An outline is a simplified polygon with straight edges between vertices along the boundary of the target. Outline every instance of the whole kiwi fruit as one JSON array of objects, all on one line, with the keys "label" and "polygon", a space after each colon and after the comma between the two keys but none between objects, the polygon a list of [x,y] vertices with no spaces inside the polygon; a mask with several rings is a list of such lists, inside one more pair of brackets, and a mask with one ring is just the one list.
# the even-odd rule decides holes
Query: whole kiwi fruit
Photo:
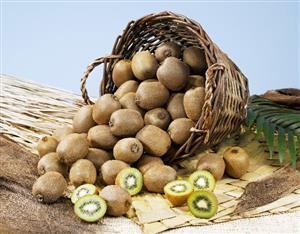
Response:
[{"label": "whole kiwi fruit", "polygon": [[136,97],[135,93],[133,92],[128,92],[130,93],[126,93],[120,100],[120,101],[122,108],[126,109],[130,109],[135,110],[139,112],[140,112],[141,115],[144,116],[145,111],[137,105],[135,101]]},{"label": "whole kiwi fruit", "polygon": [[60,161],[60,159],[57,153],[53,152],[52,152],[43,156],[39,161],[37,167],[39,176],[40,175],[42,175],[50,171],[55,171],[61,173],[64,177],[67,176],[67,171],[68,169],[66,165]]},{"label": "whole kiwi fruit", "polygon": [[171,145],[171,140],[167,132],[153,125],[147,125],[139,131],[136,136],[137,139],[141,141],[146,152],[154,156],[162,157],[160,156],[162,156],[167,152]]},{"label": "whole kiwi fruit", "polygon": [[90,146],[97,148],[100,148],[105,150],[109,150],[113,149],[114,145],[117,143],[118,139],[112,133],[109,126],[107,125],[98,125],[93,127],[89,130],[87,139],[88,139]]},{"label": "whole kiwi fruit", "polygon": [[90,161],[86,159],[80,159],[74,163],[71,168],[69,174],[69,179],[71,183],[77,187],[78,186],[84,184],[93,184],[96,182],[97,172],[95,167],[93,163]]},{"label": "whole kiwi fruit", "polygon": [[162,43],[155,51],[155,59],[156,57],[157,61],[162,62],[167,58],[169,57],[173,57],[180,58],[181,53],[181,49],[180,49],[179,45],[173,42],[164,42],[166,43]]},{"label": "whole kiwi fruit", "polygon": [[51,152],[55,152],[58,145],[58,142],[55,137],[51,136],[44,136],[38,141],[36,149],[37,149],[39,155],[42,156]]},{"label": "whole kiwi fruit", "polygon": [[167,57],[162,64],[158,69],[156,74],[159,81],[166,87],[170,90],[175,91],[177,91],[185,87],[186,84],[188,80],[189,71],[189,67],[184,63],[180,60],[174,57]]},{"label": "whole kiwi fruit", "polygon": [[185,48],[183,52],[183,59],[184,63],[188,64],[194,74],[198,74],[203,75],[207,69],[208,67],[206,61],[204,50],[198,47],[193,46],[191,47]]},{"label": "whole kiwi fruit", "polygon": [[135,136],[136,133],[144,126],[144,122],[143,118],[139,112],[131,109],[121,109],[116,111],[111,115],[111,117],[109,123],[110,129],[113,135],[120,137],[124,137]]},{"label": "whole kiwi fruit", "polygon": [[136,162],[142,155],[143,153],[143,146],[141,142],[138,139],[134,138],[124,138],[120,140],[119,140],[115,146],[114,145],[113,154],[115,159],[123,161],[129,164]]},{"label": "whole kiwi fruit", "polygon": [[76,114],[74,115],[73,122],[73,126],[74,132],[79,133],[87,133],[90,128],[96,125],[96,123],[93,119],[92,114],[93,110],[93,106],[92,105],[88,105],[80,108]]},{"label": "whole kiwi fruit", "polygon": [[151,192],[159,193],[163,193],[164,186],[171,181],[175,180],[176,178],[177,173],[176,172],[172,167],[164,165],[154,165],[154,166],[147,170],[144,175],[144,184],[148,191]]},{"label": "whole kiwi fruit", "polygon": [[52,203],[62,196],[67,187],[67,183],[64,177],[59,173],[55,171],[51,171],[47,172],[38,178],[33,185],[32,189],[32,193],[34,197],[36,197],[39,202],[50,203]]},{"label": "whole kiwi fruit", "polygon": [[94,165],[97,171],[99,170],[104,163],[105,162],[111,159],[111,158],[110,154],[106,151],[101,149],[95,148],[89,148],[89,151],[86,157],[87,160],[91,161]]},{"label": "whole kiwi fruit", "polygon": [[177,94],[173,94],[168,101],[167,106],[167,110],[169,113],[172,119],[174,120],[178,118],[185,118],[186,116],[184,108],[183,101],[184,93],[175,93]]},{"label": "whole kiwi fruit", "polygon": [[72,133],[74,133],[74,131],[72,127],[66,126],[64,127],[62,127],[55,129],[53,133],[52,132],[52,136],[59,142],[60,141],[66,136]]},{"label": "whole kiwi fruit", "polygon": [[168,100],[169,96],[169,92],[167,88],[159,82],[155,81],[151,82],[142,82],[139,86],[136,92],[136,101],[137,105],[146,110],[150,110],[158,107],[162,107]]},{"label": "whole kiwi fruit", "polygon": [[199,87],[204,87],[205,89],[205,81],[206,81],[204,76],[196,75],[189,75],[188,77],[188,81],[186,86],[185,89],[186,90],[193,89]]},{"label": "whole kiwi fruit", "polygon": [[136,165],[136,166],[143,175],[144,173],[155,165],[164,165],[164,164],[161,158],[155,156],[147,155],[143,155],[138,161]]},{"label": "whole kiwi fruit", "polygon": [[187,141],[191,134],[190,129],[195,126],[195,123],[191,120],[187,118],[179,118],[174,120],[170,123],[170,124],[168,128],[168,132],[170,136],[170,137],[174,143],[181,145],[185,143]]},{"label": "whole kiwi fruit", "polygon": [[131,68],[131,61],[126,59],[122,59],[124,60],[119,60],[114,66],[112,73],[112,77],[114,84],[118,87],[119,87],[124,83],[129,80],[135,79]]},{"label": "whole kiwi fruit", "polygon": [[184,109],[187,116],[189,118],[194,121],[198,121],[198,120],[200,117],[202,112],[202,108],[204,104],[205,98],[205,89],[202,87],[196,87],[198,88],[188,90],[185,94],[183,99]]},{"label": "whole kiwi fruit", "polygon": [[198,161],[197,166],[196,165],[197,170],[206,170],[208,171],[214,176],[215,180],[219,180],[223,177],[225,169],[225,163],[223,159],[222,155],[221,155],[214,153],[210,153],[201,157]]},{"label": "whole kiwi fruit", "polygon": [[131,66],[134,76],[140,80],[150,79],[154,77],[156,73],[158,66],[158,64],[154,56],[148,51],[140,51],[142,52],[137,52],[133,57],[132,59]]},{"label": "whole kiwi fruit", "polygon": [[99,195],[106,201],[107,205],[107,214],[113,216],[121,216],[127,213],[131,205],[132,201],[131,197],[128,191],[124,189],[118,185],[110,185],[105,187],[100,191]]},{"label": "whole kiwi fruit", "polygon": [[119,100],[126,94],[130,92],[136,92],[137,88],[138,90],[139,83],[135,80],[131,80],[124,82],[116,91],[114,94]]},{"label": "whole kiwi fruit", "polygon": [[156,108],[151,110],[150,110],[146,113],[144,117],[144,121],[146,125],[153,125],[158,127],[164,130],[167,129],[168,126],[170,122],[170,116],[168,112],[163,108]]},{"label": "whole kiwi fruit", "polygon": [[115,111],[122,108],[118,98],[115,96],[111,94],[105,94],[99,98],[94,104],[92,116],[94,120],[97,124],[108,124],[111,114]]},{"label": "whole kiwi fruit", "polygon": [[110,161],[106,161],[101,167],[101,174],[103,182],[108,185],[112,185],[115,184],[115,180],[117,176],[118,173],[123,169],[130,166],[128,164],[122,161],[118,160],[108,160]]}]

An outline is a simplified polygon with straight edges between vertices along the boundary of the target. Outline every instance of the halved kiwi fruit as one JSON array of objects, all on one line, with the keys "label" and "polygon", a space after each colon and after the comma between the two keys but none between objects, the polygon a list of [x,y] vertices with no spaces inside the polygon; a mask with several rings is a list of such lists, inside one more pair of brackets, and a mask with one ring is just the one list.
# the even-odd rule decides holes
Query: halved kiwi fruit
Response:
[{"label": "halved kiwi fruit", "polygon": [[145,114],[144,119],[145,125],[153,125],[158,127],[164,130],[167,129],[168,126],[170,122],[170,116],[167,110],[163,108],[156,108],[149,111]]},{"label": "halved kiwi fruit", "polygon": [[200,190],[204,190],[213,191],[216,185],[214,177],[210,172],[203,170],[197,170],[189,176],[188,180],[193,186],[195,191]]},{"label": "halved kiwi fruit", "polygon": [[78,200],[79,199],[84,196],[88,195],[92,195],[96,194],[97,190],[96,186],[92,184],[83,184],[75,189],[72,193],[71,198],[72,203],[75,204]]},{"label": "halved kiwi fruit", "polygon": [[174,206],[178,206],[184,204],[187,200],[189,196],[193,191],[193,187],[188,181],[182,180],[176,180],[168,183],[164,188],[164,192],[166,197]]},{"label": "halved kiwi fruit", "polygon": [[135,80],[131,80],[124,82],[116,91],[114,94],[119,100],[126,94],[130,92],[136,92],[136,91],[138,88],[139,83]]},{"label": "halved kiwi fruit", "polygon": [[167,57],[174,57],[179,58],[181,54],[181,50],[179,46],[179,45],[174,42],[164,42],[166,43],[162,43],[155,51],[155,57],[159,62],[163,62]]},{"label": "halved kiwi fruit", "polygon": [[138,194],[141,190],[143,186],[143,178],[142,174],[138,169],[130,167],[131,168],[126,168],[120,171],[117,176],[116,179],[115,183],[128,191],[130,195],[134,195]]},{"label": "halved kiwi fruit", "polygon": [[120,87],[126,81],[134,79],[134,76],[131,67],[131,62],[130,60],[122,59],[124,60],[119,60],[114,66],[112,73],[112,77],[114,84],[118,87]]},{"label": "halved kiwi fruit", "polygon": [[150,79],[154,77],[156,73],[157,67],[158,69],[158,64],[154,56],[148,51],[140,51],[142,52],[138,52],[133,56],[131,64],[131,67],[134,75],[140,80]]},{"label": "halved kiwi fruit", "polygon": [[42,156],[51,152],[55,152],[57,148],[58,144],[58,142],[55,137],[51,136],[44,136],[38,141],[36,149],[37,149],[39,155]]},{"label": "halved kiwi fruit", "polygon": [[69,175],[70,182],[76,186],[87,183],[89,184],[93,184],[96,182],[96,178],[97,174],[96,169],[93,163],[90,161],[86,159],[80,159],[73,164],[70,170]]},{"label": "halved kiwi fruit", "polygon": [[93,119],[92,114],[93,110],[93,106],[91,105],[88,105],[81,107],[74,116],[73,121],[73,126],[74,132],[79,133],[87,133],[90,128],[96,125],[96,123]]},{"label": "halved kiwi fruit", "polygon": [[90,146],[107,150],[111,150],[117,142],[118,140],[112,133],[109,126],[107,125],[98,125],[93,127],[89,130],[87,139],[88,139]]},{"label": "halved kiwi fruit", "polygon": [[195,217],[208,219],[214,216],[216,213],[218,209],[218,201],[215,195],[210,191],[201,190],[199,191],[193,192],[189,197],[187,201],[188,206],[190,211]]},{"label": "halved kiwi fruit", "polygon": [[134,138],[124,138],[120,140],[119,140],[115,146],[114,145],[113,154],[115,159],[123,161],[130,164],[135,162],[142,156],[143,152],[143,146],[141,142],[138,139]]},{"label": "halved kiwi fruit", "polygon": [[95,222],[97,221],[104,216],[107,210],[107,206],[105,200],[99,196],[97,195],[87,195],[82,197],[75,203],[74,207],[74,211],[77,216],[81,219],[87,222]]}]

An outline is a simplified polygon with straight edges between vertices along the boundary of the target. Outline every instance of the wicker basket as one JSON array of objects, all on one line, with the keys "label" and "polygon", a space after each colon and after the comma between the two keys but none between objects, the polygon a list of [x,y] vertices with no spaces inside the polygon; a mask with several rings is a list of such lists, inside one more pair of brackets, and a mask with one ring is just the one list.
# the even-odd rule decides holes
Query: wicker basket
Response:
[{"label": "wicker basket", "polygon": [[217,47],[198,23],[184,16],[167,11],[155,14],[148,15],[136,21],[131,21],[127,26],[121,36],[118,36],[112,51],[112,55],[98,58],[89,65],[81,80],[81,88],[84,101],[88,104],[92,104],[86,89],[86,82],[93,69],[103,63],[103,77],[101,87],[101,94],[110,93],[114,93],[116,87],[112,80],[112,71],[116,62],[124,58],[131,59],[137,51],[146,50],[153,52],[162,43],[168,41],[175,41],[180,44],[183,48],[189,46],[199,46],[204,49],[208,66],[205,76],[206,80],[205,89],[206,95],[201,117],[196,124],[195,128],[191,129],[191,135],[189,138],[172,157],[168,158],[169,162],[181,160],[192,155],[195,150],[201,146],[211,146],[218,143],[227,136],[237,130],[244,119],[246,115],[246,106],[249,94],[247,79],[233,62]]}]

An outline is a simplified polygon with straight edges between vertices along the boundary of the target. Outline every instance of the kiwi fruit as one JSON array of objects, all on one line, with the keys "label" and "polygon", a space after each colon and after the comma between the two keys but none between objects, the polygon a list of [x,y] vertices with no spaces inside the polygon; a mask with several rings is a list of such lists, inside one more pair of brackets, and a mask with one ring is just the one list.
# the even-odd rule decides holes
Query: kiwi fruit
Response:
[{"label": "kiwi fruit", "polygon": [[187,201],[188,207],[190,211],[195,217],[208,219],[212,217],[217,213],[218,207],[218,201],[216,197],[212,192],[203,190],[193,192],[189,197]]},{"label": "kiwi fruit", "polygon": [[169,96],[169,92],[167,88],[159,82],[158,81],[155,81],[151,82],[142,82],[139,86],[136,92],[136,101],[137,105],[146,110],[150,110],[158,107],[162,107],[168,100]]},{"label": "kiwi fruit", "polygon": [[122,161],[118,160],[108,160],[110,161],[106,161],[101,167],[101,174],[103,182],[108,185],[112,185],[115,184],[115,180],[119,172],[123,169],[128,167],[130,166],[126,163]]},{"label": "kiwi fruit", "polygon": [[180,58],[181,54],[181,50],[178,44],[177,44],[173,42],[164,42],[166,43],[162,43],[155,51],[155,58],[158,60],[156,61],[163,62],[166,58],[171,57]]},{"label": "kiwi fruit", "polygon": [[146,125],[153,125],[160,128],[164,130],[167,129],[168,126],[170,122],[170,116],[167,110],[163,108],[156,108],[151,110],[150,110],[146,113],[144,117],[144,121]]},{"label": "kiwi fruit", "polygon": [[64,177],[59,173],[55,171],[51,171],[47,172],[38,178],[33,185],[32,189],[32,193],[34,197],[36,197],[39,202],[50,203],[52,203],[62,196],[67,187],[67,183]]},{"label": "kiwi fruit", "polygon": [[196,87],[198,88],[188,90],[185,94],[183,100],[184,109],[187,116],[189,118],[194,121],[198,121],[200,117],[202,112],[202,108],[204,104],[205,98],[205,89],[202,87]]},{"label": "kiwi fruit", "polygon": [[185,48],[183,52],[183,59],[184,63],[188,64],[194,74],[198,74],[203,75],[207,69],[208,67],[206,61],[205,54],[204,50],[198,47],[193,46],[191,47]]},{"label": "kiwi fruit", "polygon": [[108,124],[110,117],[112,113],[119,109],[121,109],[121,105],[118,98],[115,96],[111,94],[105,94],[99,98],[98,99],[95,103],[93,107],[92,117],[97,124]]},{"label": "kiwi fruit", "polygon": [[142,189],[143,185],[143,177],[141,173],[138,169],[130,167],[131,168],[126,168],[120,171],[117,176],[116,179],[115,184],[125,189],[129,192],[129,194],[133,196],[134,195],[138,194]]},{"label": "kiwi fruit", "polygon": [[131,205],[132,201],[131,197],[128,191],[117,185],[110,185],[105,187],[101,190],[99,194],[107,203],[107,214],[113,216],[121,216],[127,213]]},{"label": "kiwi fruit", "polygon": [[121,109],[116,111],[111,115],[111,117],[109,123],[110,129],[112,134],[118,137],[124,137],[135,136],[136,133],[144,126],[144,122],[143,118],[139,112],[131,109]]},{"label": "kiwi fruit", "polygon": [[126,94],[130,92],[136,92],[138,88],[139,84],[137,81],[133,80],[129,80],[129,81],[124,82],[116,91],[114,94],[119,100]]},{"label": "kiwi fruit", "polygon": [[136,137],[143,145],[145,151],[149,154],[160,157],[164,155],[167,152],[171,145],[171,140],[167,132],[153,125],[147,125],[139,131],[136,136]]},{"label": "kiwi fruit", "polygon": [[174,120],[178,118],[185,118],[186,116],[184,108],[183,101],[184,93],[175,93],[177,94],[173,94],[168,101],[167,106],[167,110],[169,113],[172,119]]},{"label": "kiwi fruit", "polygon": [[57,147],[57,152],[59,156],[61,161],[68,165],[70,165],[77,161],[79,159],[85,158],[88,153],[89,149],[89,144],[85,136],[81,134],[74,133],[68,135],[61,141],[60,142]]},{"label": "kiwi fruit", "polygon": [[145,112],[145,111],[137,105],[135,101],[136,97],[136,94],[133,92],[128,92],[130,93],[126,93],[120,100],[120,101],[122,108],[126,109],[130,109],[138,111],[143,117]]},{"label": "kiwi fruit", "polygon": [[156,74],[159,81],[166,87],[170,90],[174,91],[178,91],[185,87],[186,84],[188,80],[189,71],[189,67],[184,63],[180,60],[174,57],[167,57],[162,64],[158,69]]},{"label": "kiwi fruit", "polygon": [[114,157],[115,159],[123,161],[129,164],[136,162],[142,155],[143,153],[143,146],[141,142],[138,139],[134,138],[124,138],[120,140],[119,140],[114,147],[113,152]]},{"label": "kiwi fruit", "polygon": [[250,163],[249,160],[249,155],[243,148],[235,146],[237,147],[233,147],[229,148],[224,152],[223,157],[225,161],[226,166],[225,170],[228,175],[234,178],[239,178],[243,176],[246,173]]},{"label": "kiwi fruit", "polygon": [[92,114],[93,110],[93,106],[91,105],[86,105],[88,106],[81,107],[78,111],[74,116],[73,121],[73,126],[74,132],[79,133],[87,133],[90,128],[96,125],[96,123],[93,119]]},{"label": "kiwi fruit", "polygon": [[208,171],[214,176],[215,180],[219,180],[223,177],[225,169],[225,163],[222,156],[218,154],[214,153],[210,153],[201,157],[198,161],[197,166],[196,165],[197,170],[206,170]]},{"label": "kiwi fruit", "polygon": [[52,134],[52,135],[58,142],[62,140],[63,138],[72,133],[74,133],[74,131],[72,127],[66,126],[67,127],[62,127],[55,129],[53,133]]},{"label": "kiwi fruit", "polygon": [[80,159],[74,163],[71,168],[69,174],[69,179],[71,183],[77,187],[78,186],[86,183],[90,184],[94,184],[96,182],[97,172],[95,167],[93,163],[90,161],[86,159]]},{"label": "kiwi fruit", "polygon": [[134,76],[140,80],[144,80],[153,78],[155,76],[158,66],[158,64],[154,56],[148,51],[140,51],[142,52],[137,52],[133,57],[132,59],[131,66]]},{"label": "kiwi fruit", "polygon": [[118,139],[112,133],[109,126],[107,125],[98,125],[93,127],[89,130],[87,139],[88,139],[90,146],[97,148],[100,148],[106,150],[112,150],[115,144],[117,143]]},{"label": "kiwi fruit", "polygon": [[170,136],[170,137],[174,143],[181,145],[185,143],[187,141],[191,134],[190,129],[195,126],[195,123],[191,120],[187,118],[179,118],[174,120],[170,123],[170,124],[168,128],[168,132]]},{"label": "kiwi fruit", "polygon": [[111,159],[111,158],[110,154],[106,151],[101,149],[95,148],[89,148],[89,151],[85,159],[86,159],[92,162],[97,170],[99,170],[103,164],[105,162]]},{"label": "kiwi fruit", "polygon": [[49,153],[54,152],[56,151],[58,144],[58,142],[55,137],[51,136],[44,136],[38,141],[36,149],[37,149],[39,156],[42,156]]},{"label": "kiwi fruit", "polygon": [[164,192],[164,188],[167,183],[176,179],[176,172],[172,167],[164,165],[154,165],[154,166],[147,170],[144,175],[144,184],[147,189],[149,192],[162,193]]},{"label": "kiwi fruit", "polygon": [[81,197],[88,195],[93,195],[97,193],[97,189],[95,185],[91,184],[84,184],[82,185],[81,185],[74,190],[71,195],[71,201],[74,205]]},{"label": "kiwi fruit", "polygon": [[200,190],[204,190],[213,191],[216,185],[214,177],[210,172],[203,170],[198,170],[194,172],[189,176],[188,181],[193,185],[194,189],[194,191]]},{"label": "kiwi fruit", "polygon": [[169,182],[164,188],[165,197],[173,204],[171,205],[178,206],[183,205],[187,200],[189,196],[193,191],[193,187],[188,181],[182,180],[176,180]]},{"label": "kiwi fruit", "polygon": [[155,165],[164,165],[164,163],[161,158],[153,156],[147,155],[143,155],[138,161],[136,165],[136,166],[141,173],[143,174],[148,170]]},{"label": "kiwi fruit", "polygon": [[87,195],[82,197],[75,203],[74,208],[74,213],[82,220],[88,222],[95,222],[102,218],[105,214],[107,210],[107,206],[105,200],[99,196],[97,195]]},{"label": "kiwi fruit", "polygon": [[188,77],[188,81],[186,86],[185,89],[186,90],[193,89],[199,87],[205,87],[205,78],[204,76],[196,75],[189,75]]},{"label": "kiwi fruit", "polygon": [[39,176],[40,175],[42,175],[50,171],[55,171],[61,173],[64,177],[65,175],[66,177],[68,168],[67,167],[64,163],[61,162],[58,154],[54,152],[52,152],[43,156],[39,161],[37,167]]},{"label": "kiwi fruit", "polygon": [[112,77],[114,84],[118,87],[119,87],[124,83],[129,80],[135,79],[131,68],[131,61],[126,59],[122,59],[124,60],[119,60],[114,66],[112,73]]}]

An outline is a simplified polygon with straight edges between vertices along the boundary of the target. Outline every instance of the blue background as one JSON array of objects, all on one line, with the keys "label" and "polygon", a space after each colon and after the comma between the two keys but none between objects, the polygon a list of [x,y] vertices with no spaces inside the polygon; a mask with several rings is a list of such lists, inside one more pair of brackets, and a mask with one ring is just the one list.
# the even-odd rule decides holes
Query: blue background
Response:
[{"label": "blue background", "polygon": [[[299,2],[197,2],[130,2],[23,2],[16,2],[8,1],[1,4],[1,26],[1,73],[13,75],[43,84],[47,84],[79,93],[79,80],[87,65],[96,57],[109,54],[116,38],[130,20],[139,18],[149,13],[169,10],[183,14],[199,22],[217,45],[231,57],[249,79],[251,94],[259,94],[270,89],[289,87],[300,87],[299,66]],[[97,69],[90,78],[88,82],[88,90],[93,96],[97,96],[101,69]]]}]

